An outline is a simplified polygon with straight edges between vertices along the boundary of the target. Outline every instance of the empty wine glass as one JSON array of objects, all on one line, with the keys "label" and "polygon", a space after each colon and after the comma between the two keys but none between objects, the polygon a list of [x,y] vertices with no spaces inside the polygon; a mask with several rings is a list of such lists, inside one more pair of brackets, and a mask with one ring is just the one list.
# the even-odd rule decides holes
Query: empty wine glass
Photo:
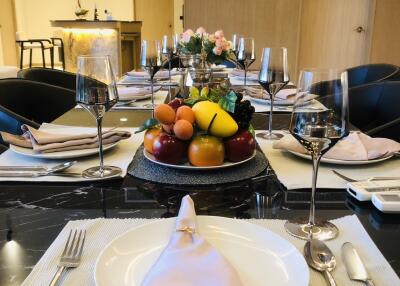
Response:
[{"label": "empty wine glass", "polygon": [[82,175],[89,178],[105,178],[119,175],[122,171],[119,167],[111,166],[104,166],[103,159],[102,132],[102,119],[104,115],[111,107],[117,103],[118,99],[118,95],[114,76],[111,65],[109,56],[78,56],[77,62],[76,99],[77,103],[94,116],[96,120],[98,133],[99,154],[100,160],[100,166],[91,167],[83,172]]},{"label": "empty wine glass", "polygon": [[[293,109],[289,130],[301,145],[303,145],[311,156],[313,169],[310,211],[308,220],[302,219],[286,221],[285,228],[291,235],[304,239],[313,238],[321,240],[328,240],[336,237],[338,233],[338,228],[332,223],[325,221],[319,221],[315,219],[315,197],[318,169],[321,157],[341,139],[348,134],[348,89],[347,72],[338,70],[329,69],[327,70],[303,70],[301,72],[298,84],[298,91]],[[310,101],[318,101],[318,108],[312,105]]]},{"label": "empty wine glass", "polygon": [[276,47],[272,48],[264,48],[262,56],[261,66],[258,79],[259,84],[265,89],[268,94],[270,98],[270,104],[269,121],[268,132],[258,133],[257,136],[268,140],[276,140],[282,137],[283,135],[278,133],[272,132],[272,123],[274,100],[276,95],[289,81],[289,76],[287,56],[287,49],[283,47]]},{"label": "empty wine glass", "polygon": [[169,77],[170,83],[171,81],[171,69],[172,69],[171,65],[171,61],[174,55],[176,55],[177,43],[175,40],[174,36],[170,38],[166,35],[163,36],[162,44],[162,48],[161,52],[164,56],[168,62]]},{"label": "empty wine glass", "polygon": [[241,37],[239,40],[238,46],[237,57],[237,62],[239,66],[243,69],[244,69],[244,86],[246,86],[247,78],[247,71],[250,65],[255,61],[254,40],[253,38],[247,38]]},{"label": "empty wine glass", "polygon": [[159,41],[153,41],[143,40],[142,43],[141,48],[140,63],[142,68],[147,71],[150,77],[151,89],[151,107],[153,110],[153,117],[154,115],[154,77],[156,73],[160,70],[162,66],[161,53],[161,49]]}]

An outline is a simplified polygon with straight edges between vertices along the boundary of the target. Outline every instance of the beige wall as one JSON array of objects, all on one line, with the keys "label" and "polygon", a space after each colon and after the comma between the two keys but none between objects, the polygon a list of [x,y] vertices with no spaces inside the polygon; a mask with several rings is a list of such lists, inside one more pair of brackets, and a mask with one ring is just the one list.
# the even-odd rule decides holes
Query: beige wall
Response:
[{"label": "beige wall", "polygon": [[184,21],[180,20],[180,17],[183,13],[182,9],[183,9],[184,0],[174,0],[174,15],[173,13],[174,21],[174,33],[176,33],[181,34],[183,31],[183,22]]},{"label": "beige wall", "polygon": [[[16,5],[17,25],[17,29],[25,32],[28,38],[52,38],[54,31],[58,29],[50,27],[50,20],[63,20],[74,19],[76,18],[74,13],[77,1],[71,0],[14,0]],[[94,4],[97,4],[98,11],[100,19],[105,19],[104,9],[106,9],[112,12],[114,19],[119,20],[133,20],[134,11],[133,0],[82,0],[81,3],[82,7],[90,10],[89,13],[88,19],[93,19]],[[34,53],[34,57],[33,61],[36,63],[41,63],[41,58],[40,53]],[[48,58],[47,62],[50,62]]]},{"label": "beige wall", "polygon": [[13,8],[13,0],[0,0],[0,34],[1,32],[0,41],[1,50],[0,55],[1,59],[0,60],[0,64],[17,66],[17,53],[15,39],[15,24]]}]

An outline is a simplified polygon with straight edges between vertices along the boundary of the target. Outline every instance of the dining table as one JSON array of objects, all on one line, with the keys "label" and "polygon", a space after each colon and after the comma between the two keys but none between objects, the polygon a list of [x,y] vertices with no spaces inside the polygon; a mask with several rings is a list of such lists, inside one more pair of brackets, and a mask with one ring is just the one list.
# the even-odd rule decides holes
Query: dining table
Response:
[{"label": "dining table", "polygon": [[[138,179],[128,174],[123,178],[102,181],[56,182],[0,182],[0,286],[20,285],[69,221],[99,218],[145,218],[149,219],[173,217],[177,215],[182,197],[189,194],[195,203],[197,214],[242,219],[278,219],[283,220],[309,216],[310,188],[287,189],[277,177],[273,168],[269,166],[264,172],[249,179],[232,183],[192,186],[157,183],[153,181]],[[376,209],[371,202],[359,202],[346,193],[345,188],[325,189],[318,189],[316,196],[317,217],[330,220],[349,215],[356,215],[371,238],[396,273],[400,276],[400,249],[398,245],[400,238],[400,214],[385,214]],[[103,127],[138,127],[147,119],[151,117],[151,110],[135,110],[113,109],[104,115]],[[95,127],[95,120],[84,109],[74,108],[58,118],[52,123],[62,125]],[[274,113],[273,130],[287,130],[290,122],[290,113]],[[268,113],[254,113],[252,124],[257,131],[267,129]],[[7,246],[12,240],[14,247]]]}]

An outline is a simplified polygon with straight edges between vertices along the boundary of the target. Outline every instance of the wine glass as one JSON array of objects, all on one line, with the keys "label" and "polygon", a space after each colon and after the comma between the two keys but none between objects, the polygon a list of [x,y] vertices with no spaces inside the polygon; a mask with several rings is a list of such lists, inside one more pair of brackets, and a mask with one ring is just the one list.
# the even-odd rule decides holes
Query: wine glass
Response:
[{"label": "wine glass", "polygon": [[159,41],[154,41],[142,40],[141,50],[140,63],[142,68],[147,71],[150,77],[151,89],[151,107],[153,110],[153,117],[154,115],[154,77],[156,73],[160,70],[162,66],[161,53],[161,49]]},{"label": "wine glass", "polygon": [[104,166],[103,159],[102,132],[102,119],[104,115],[111,107],[117,103],[118,99],[118,94],[115,80],[111,65],[109,56],[78,56],[77,60],[76,99],[77,103],[94,116],[97,124],[99,149],[100,165],[85,170],[82,174],[84,177],[93,178],[105,178],[119,175],[122,171],[119,167],[111,166]]},{"label": "wine glass", "polygon": [[[318,169],[321,157],[341,139],[348,134],[348,87],[347,72],[333,69],[326,70],[303,70],[301,72],[298,84],[298,91],[292,113],[289,131],[308,152],[311,156],[313,169],[310,211],[308,221],[300,219],[286,222],[285,227],[289,234],[304,239],[313,238],[321,240],[328,240],[336,237],[338,233],[338,228],[332,223],[325,221],[317,221],[315,218],[315,197]],[[313,98],[314,102],[311,106],[310,99]],[[313,105],[318,100],[318,107]]]},{"label": "wine glass", "polygon": [[275,47],[271,48],[263,48],[261,66],[258,79],[259,84],[263,87],[269,95],[270,99],[269,127],[267,132],[257,134],[257,138],[258,137],[269,140],[275,140],[280,139],[283,135],[278,133],[272,132],[272,124],[273,108],[274,100],[276,95],[289,81],[289,76],[287,56],[287,49],[283,47]]},{"label": "wine glass", "polygon": [[165,57],[168,62],[169,78],[170,83],[171,81],[171,61],[173,57],[176,53],[177,45],[177,43],[174,36],[170,38],[166,35],[163,36],[162,44],[162,48],[161,52],[164,57],[165,55]]},{"label": "wine glass", "polygon": [[247,38],[241,37],[239,40],[238,46],[237,57],[237,62],[242,69],[244,69],[244,86],[246,86],[247,76],[247,70],[251,64],[255,61],[254,42],[254,38]]}]

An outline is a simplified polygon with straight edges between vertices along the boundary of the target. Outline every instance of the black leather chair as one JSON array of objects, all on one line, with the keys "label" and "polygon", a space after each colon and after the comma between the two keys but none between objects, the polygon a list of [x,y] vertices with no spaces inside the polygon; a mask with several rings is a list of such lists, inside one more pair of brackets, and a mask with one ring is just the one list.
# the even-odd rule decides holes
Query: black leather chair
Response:
[{"label": "black leather chair", "polygon": [[0,155],[2,153],[8,149],[7,146],[3,145],[4,144],[0,144]]},{"label": "black leather chair", "polygon": [[400,68],[399,66],[399,71],[388,78],[385,80],[392,81],[400,81]]},{"label": "black leather chair", "polygon": [[[63,114],[69,110],[75,107],[75,92],[71,90],[43,83],[22,79],[0,79],[0,131],[5,131],[14,134],[22,134],[21,125],[26,124],[38,128],[42,122],[50,122]],[[0,143],[4,143],[1,139]]]},{"label": "black leather chair", "polygon": [[382,81],[389,78],[394,75],[399,71],[399,67],[389,64],[368,64],[347,69],[348,75],[348,84],[349,88],[369,83],[374,82]]},{"label": "black leather chair", "polygon": [[390,138],[400,142],[400,82],[394,82],[386,81],[384,82],[373,83],[351,88],[349,90],[349,119],[352,124],[367,134],[374,137],[381,137]]},{"label": "black leather chair", "polygon": [[23,69],[18,72],[18,78],[22,78],[34,81],[41,82],[60,87],[76,91],[76,74],[74,73],[63,71],[53,69],[41,68],[31,68],[27,69]]}]

